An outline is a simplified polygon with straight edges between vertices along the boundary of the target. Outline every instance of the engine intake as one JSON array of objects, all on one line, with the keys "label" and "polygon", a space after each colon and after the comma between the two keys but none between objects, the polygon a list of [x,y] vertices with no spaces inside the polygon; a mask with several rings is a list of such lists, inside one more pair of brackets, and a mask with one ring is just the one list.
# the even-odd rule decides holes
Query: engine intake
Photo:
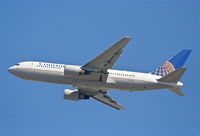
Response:
[{"label": "engine intake", "polygon": [[64,99],[73,100],[89,99],[89,96],[82,94],[76,89],[74,90],[69,89],[65,89],[64,92]]}]

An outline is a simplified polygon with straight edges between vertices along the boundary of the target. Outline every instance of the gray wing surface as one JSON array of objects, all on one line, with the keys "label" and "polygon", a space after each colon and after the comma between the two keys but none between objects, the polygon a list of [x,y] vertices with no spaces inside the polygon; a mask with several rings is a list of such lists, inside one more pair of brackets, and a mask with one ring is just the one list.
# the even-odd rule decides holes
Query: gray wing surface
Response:
[{"label": "gray wing surface", "polygon": [[106,70],[110,68],[111,68],[116,61],[119,57],[121,54],[123,50],[123,49],[127,43],[128,43],[131,38],[126,37],[124,38],[123,38],[116,43],[111,47],[95,58],[83,66],[82,65],[82,69],[86,69],[85,70],[89,69],[93,69],[97,71],[104,72],[108,71]]},{"label": "gray wing surface", "polygon": [[120,105],[116,102],[109,96],[106,94],[100,93],[98,94],[90,97],[92,97],[92,98],[97,100],[105,104],[114,108],[119,109],[117,110],[126,109]]},{"label": "gray wing surface", "polygon": [[120,105],[116,102],[108,95],[106,91],[98,90],[96,90],[88,88],[89,89],[78,89],[80,92],[81,93],[89,96],[96,100],[105,104],[119,110],[126,109]]}]

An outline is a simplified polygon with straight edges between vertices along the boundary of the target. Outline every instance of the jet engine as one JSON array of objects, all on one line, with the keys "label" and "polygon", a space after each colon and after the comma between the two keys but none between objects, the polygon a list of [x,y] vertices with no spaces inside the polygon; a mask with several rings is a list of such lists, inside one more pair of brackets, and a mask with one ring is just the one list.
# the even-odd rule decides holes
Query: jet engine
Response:
[{"label": "jet engine", "polygon": [[76,89],[74,90],[69,89],[65,89],[64,92],[64,99],[73,100],[89,99],[89,96],[82,94]]},{"label": "jet engine", "polygon": [[70,76],[83,75],[89,75],[91,72],[90,71],[81,69],[81,67],[80,66],[70,65],[65,65],[64,68],[64,75]]}]

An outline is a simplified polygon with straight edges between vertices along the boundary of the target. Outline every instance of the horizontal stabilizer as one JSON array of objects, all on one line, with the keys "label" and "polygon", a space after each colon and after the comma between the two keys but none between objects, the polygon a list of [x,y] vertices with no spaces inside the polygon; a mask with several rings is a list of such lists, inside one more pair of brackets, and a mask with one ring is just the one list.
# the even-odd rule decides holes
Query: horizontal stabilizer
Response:
[{"label": "horizontal stabilizer", "polygon": [[175,93],[180,96],[184,96],[184,95],[180,89],[181,88],[169,88],[169,90],[173,92],[174,93]]},{"label": "horizontal stabilizer", "polygon": [[175,83],[179,81],[182,76],[187,68],[183,67],[178,69],[173,72],[172,72],[165,76],[159,79],[157,79],[157,81],[164,82],[175,82]]}]

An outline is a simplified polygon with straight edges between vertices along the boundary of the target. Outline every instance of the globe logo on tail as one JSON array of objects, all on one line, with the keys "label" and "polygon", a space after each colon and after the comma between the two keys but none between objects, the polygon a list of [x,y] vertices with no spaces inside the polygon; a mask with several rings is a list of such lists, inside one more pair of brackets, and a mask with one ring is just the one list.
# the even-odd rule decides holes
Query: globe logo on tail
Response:
[{"label": "globe logo on tail", "polygon": [[165,63],[160,66],[155,70],[152,72],[150,73],[152,74],[160,76],[164,76],[174,71],[175,71],[175,67],[168,61],[165,62]]}]

